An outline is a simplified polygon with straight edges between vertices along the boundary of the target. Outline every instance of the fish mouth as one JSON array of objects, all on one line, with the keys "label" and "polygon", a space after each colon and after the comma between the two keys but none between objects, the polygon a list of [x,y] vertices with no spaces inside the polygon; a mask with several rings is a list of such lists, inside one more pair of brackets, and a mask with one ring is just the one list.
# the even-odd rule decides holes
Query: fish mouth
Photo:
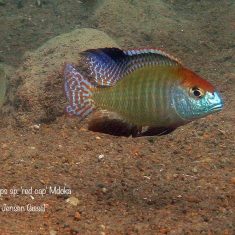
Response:
[{"label": "fish mouth", "polygon": [[222,97],[218,97],[221,99],[218,101],[221,101],[215,104],[211,107],[211,112],[217,112],[222,110],[224,105],[224,103],[222,99],[220,98]]},{"label": "fish mouth", "polygon": [[214,112],[221,111],[224,105],[223,101],[219,93],[218,92],[214,92],[212,99],[209,99],[209,101],[211,104],[211,112]]},{"label": "fish mouth", "polygon": [[211,108],[212,113],[213,112],[221,111],[223,108],[223,104],[219,104],[214,106]]}]

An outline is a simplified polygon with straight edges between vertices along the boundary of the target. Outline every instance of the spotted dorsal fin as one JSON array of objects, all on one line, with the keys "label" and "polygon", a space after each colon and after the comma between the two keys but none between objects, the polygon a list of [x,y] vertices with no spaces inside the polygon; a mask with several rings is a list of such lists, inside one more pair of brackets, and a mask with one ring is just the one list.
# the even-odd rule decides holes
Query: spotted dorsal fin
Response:
[{"label": "spotted dorsal fin", "polygon": [[88,70],[89,74],[97,85],[104,86],[111,86],[115,85],[117,81],[121,80],[123,77],[139,68],[147,66],[160,66],[158,65],[173,66],[180,65],[180,62],[175,58],[166,53],[161,50],[157,49],[140,49],[126,50],[122,50],[118,48],[100,48],[98,49],[94,49],[88,50],[83,52],[84,57],[85,56],[89,71]]}]

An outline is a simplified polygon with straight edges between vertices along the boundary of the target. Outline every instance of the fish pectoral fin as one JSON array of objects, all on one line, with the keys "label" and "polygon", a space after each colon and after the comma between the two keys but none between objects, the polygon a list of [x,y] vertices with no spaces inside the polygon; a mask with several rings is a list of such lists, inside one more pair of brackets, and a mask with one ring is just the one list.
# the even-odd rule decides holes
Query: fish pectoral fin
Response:
[{"label": "fish pectoral fin", "polygon": [[148,127],[146,131],[142,132],[142,134],[140,135],[145,136],[157,136],[155,135],[159,136],[168,134],[174,131],[177,127]]}]

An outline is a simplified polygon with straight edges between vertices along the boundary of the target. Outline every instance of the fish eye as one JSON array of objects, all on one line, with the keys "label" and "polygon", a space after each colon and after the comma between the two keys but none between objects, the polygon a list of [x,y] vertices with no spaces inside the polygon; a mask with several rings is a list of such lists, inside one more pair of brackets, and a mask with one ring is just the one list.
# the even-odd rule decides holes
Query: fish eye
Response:
[{"label": "fish eye", "polygon": [[190,89],[190,93],[192,97],[193,96],[195,98],[202,98],[203,97],[205,93],[201,88],[197,87],[194,87]]}]

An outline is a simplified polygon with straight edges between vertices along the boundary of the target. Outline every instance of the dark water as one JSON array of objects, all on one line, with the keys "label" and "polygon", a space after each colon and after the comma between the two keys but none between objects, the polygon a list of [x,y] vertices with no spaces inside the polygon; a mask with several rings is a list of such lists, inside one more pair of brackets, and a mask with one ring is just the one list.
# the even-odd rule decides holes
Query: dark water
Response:
[{"label": "dark water", "polygon": [[[83,1],[39,0],[41,1],[27,0],[11,0],[0,6],[1,48],[0,61],[10,64],[17,65],[21,62],[20,60],[25,51],[34,49],[43,44],[46,40],[62,33],[68,32],[76,28],[88,27],[100,29],[118,41],[121,47],[135,47],[146,46],[159,47],[164,46],[170,51],[177,52],[186,47],[191,53],[199,44],[206,43],[208,47],[217,46],[218,41],[223,37],[227,47],[232,43],[232,38],[226,38],[232,31],[229,22],[232,21],[233,9],[234,1],[220,1],[214,4],[214,1],[157,1],[153,0],[143,1],[104,1],[106,0]],[[213,40],[206,40],[207,37],[213,36]],[[208,19],[211,24],[207,27]],[[187,43],[189,39],[192,43]]]}]

